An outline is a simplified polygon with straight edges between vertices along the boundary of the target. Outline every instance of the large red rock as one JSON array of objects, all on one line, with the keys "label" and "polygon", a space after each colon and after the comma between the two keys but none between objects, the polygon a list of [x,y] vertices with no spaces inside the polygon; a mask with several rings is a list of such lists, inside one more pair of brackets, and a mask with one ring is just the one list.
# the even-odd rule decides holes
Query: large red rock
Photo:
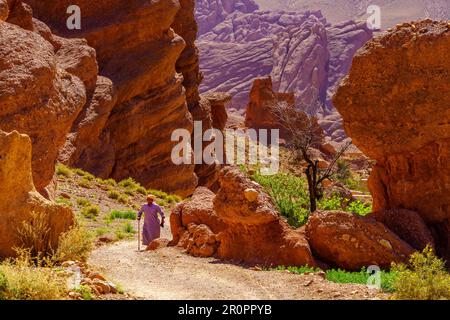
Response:
[{"label": "large red rock", "polygon": [[68,231],[74,222],[74,217],[72,211],[67,207],[59,205],[46,199],[35,189],[31,165],[32,161],[32,143],[30,138],[26,135],[22,135],[15,131],[8,133],[0,131],[0,258],[3,258],[15,256],[14,248],[19,247],[23,244],[19,235],[19,230],[23,227],[23,222],[32,220],[32,213],[43,214],[49,229],[48,237],[50,245],[53,249],[57,249],[59,237],[63,232]]},{"label": "large red rock", "polygon": [[309,243],[313,252],[324,261],[334,266],[348,270],[353,270],[357,271],[364,267],[368,267],[374,265],[384,268],[389,268],[392,262],[407,262],[414,249],[396,235],[382,224],[373,219],[363,218],[347,212],[331,211],[317,211],[310,216],[306,228],[306,232]]},{"label": "large red rock", "polygon": [[450,119],[450,84],[449,80],[450,66],[450,25],[446,22],[435,22],[428,20],[402,24],[389,32],[384,33],[369,43],[356,55],[349,75],[342,83],[334,99],[335,104],[344,119],[345,130],[357,147],[376,162],[369,181],[369,186],[374,199],[374,211],[400,208],[415,211],[420,215],[432,232],[438,252],[441,256],[450,257],[450,125],[447,120]]},{"label": "large red rock", "polygon": [[[305,265],[316,266],[317,262],[313,258],[303,229],[293,229],[282,219],[261,187],[248,179],[237,168],[227,167],[220,172],[220,188],[217,195],[204,188],[198,188],[191,200],[180,204],[171,216],[171,227],[174,238],[171,245],[178,245],[187,249],[188,253],[198,256],[214,256],[221,259],[242,262],[247,264],[274,265],[292,265],[301,266]],[[256,197],[248,197],[251,192]]]},{"label": "large red rock", "polygon": [[[171,152],[176,143],[171,141],[171,133],[177,129],[192,130],[192,117],[187,107],[195,106],[199,100],[197,87],[201,77],[198,71],[198,57],[194,42],[197,28],[193,16],[193,0],[174,1],[160,0],[150,2],[138,0],[126,1],[110,0],[93,3],[87,0],[62,0],[51,4],[38,0],[25,0],[33,9],[34,15],[46,23],[56,35],[68,38],[78,37],[85,38],[88,44],[96,50],[100,78],[84,76],[86,70],[94,71],[94,66],[82,62],[64,64],[81,73],[87,86],[94,85],[88,96],[88,102],[67,137],[67,142],[60,155],[60,160],[70,165],[83,168],[104,178],[111,177],[119,180],[131,176],[148,188],[161,189],[184,196],[191,195],[197,184],[197,178],[194,172],[194,165],[175,166],[171,158]],[[82,15],[82,26],[80,30],[68,30],[65,23],[68,16],[64,14],[69,6],[74,4],[80,7]],[[73,48],[72,53],[89,53],[78,46]],[[172,30],[172,26],[186,37],[186,41]],[[176,72],[181,72],[185,78],[180,77]]]},{"label": "large red rock", "polygon": [[7,22],[0,22],[0,40],[2,44],[0,48],[0,128],[7,131],[17,130],[30,136],[33,143],[33,159],[32,163],[34,182],[38,191],[45,193],[45,189],[53,179],[55,162],[60,148],[64,143],[67,133],[86,102],[86,93],[84,84],[78,76],[70,72],[70,66],[63,63],[64,53],[56,54],[53,45],[38,34]]}]

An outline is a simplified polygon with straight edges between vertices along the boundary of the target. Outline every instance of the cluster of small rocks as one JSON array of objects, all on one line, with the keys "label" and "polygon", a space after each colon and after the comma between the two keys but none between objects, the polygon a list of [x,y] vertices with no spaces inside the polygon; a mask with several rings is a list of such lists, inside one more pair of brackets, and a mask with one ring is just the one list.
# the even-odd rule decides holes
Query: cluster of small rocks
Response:
[{"label": "cluster of small rocks", "polygon": [[109,294],[118,294],[118,290],[117,286],[113,283],[107,280],[104,276],[97,272],[90,270],[88,266],[84,263],[76,261],[65,261],[62,265],[70,276],[71,283],[69,284],[70,290],[68,294],[71,299],[78,300],[82,300],[83,298],[82,294],[79,291],[80,286],[85,286],[90,288],[93,295],[98,297],[99,296]]}]

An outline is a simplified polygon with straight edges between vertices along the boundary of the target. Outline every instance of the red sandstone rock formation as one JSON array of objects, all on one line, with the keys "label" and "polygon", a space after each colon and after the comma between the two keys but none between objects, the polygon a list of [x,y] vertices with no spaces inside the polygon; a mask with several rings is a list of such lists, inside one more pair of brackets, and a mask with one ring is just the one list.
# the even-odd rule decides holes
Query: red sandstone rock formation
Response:
[{"label": "red sandstone rock formation", "polygon": [[[0,41],[2,45],[0,49],[0,129],[8,131],[17,130],[30,136],[33,143],[33,176],[36,187],[41,193],[50,183],[54,174],[54,165],[59,149],[64,143],[67,133],[86,102],[86,92],[81,77],[73,73],[70,63],[77,53],[69,53],[62,48],[61,52],[57,53],[51,43],[43,39],[36,31],[37,21],[19,11],[18,6],[14,6],[8,18],[30,27],[31,32],[13,24],[0,21]],[[81,51],[88,47],[82,42],[79,46]],[[93,54],[87,48],[86,53]]]},{"label": "red sandstone rock formation", "polygon": [[[261,129],[282,129],[277,118],[273,113],[273,107],[279,104],[295,107],[295,97],[293,93],[282,93],[274,92],[271,77],[263,78],[255,79],[250,95],[250,100],[246,112],[245,124],[248,128]],[[287,136],[286,130],[281,130],[280,137],[285,139]]]},{"label": "red sandstone rock formation", "polygon": [[[402,208],[418,212],[433,234],[438,253],[442,256],[450,258],[450,110],[450,25],[446,22],[434,22],[427,20],[411,23],[405,23],[371,41],[356,55],[349,75],[342,83],[334,99],[335,104],[344,119],[345,130],[353,140],[354,144],[368,156],[377,161],[370,178],[369,184],[374,200],[374,211]],[[417,243],[422,243],[418,238],[409,241]]]},{"label": "red sandstone rock formation", "polygon": [[414,253],[414,249],[383,225],[375,220],[356,216],[350,213],[334,211],[328,212],[322,212],[318,211],[311,215],[306,226],[306,232],[309,243],[313,252],[324,261],[332,265],[349,270],[359,271],[363,267],[374,265],[384,268],[389,268],[392,262],[407,262],[410,254]]},{"label": "red sandstone rock formation", "polygon": [[[193,12],[193,0],[171,1],[160,0],[151,2],[136,0],[128,1],[110,0],[95,4],[87,0],[76,1],[82,12],[82,30],[68,30],[66,26],[66,9],[74,1],[64,0],[52,3],[36,0],[26,0],[33,9],[34,15],[46,23],[55,34],[68,38],[79,37],[87,39],[87,43],[95,49],[99,72],[90,67],[88,50],[81,51],[74,45],[70,51],[79,50],[80,61],[71,64],[70,70],[80,73],[80,65],[85,69],[87,96],[87,103],[72,127],[60,156],[61,160],[71,165],[83,168],[100,176],[121,179],[131,176],[146,186],[180,194],[184,196],[191,194],[197,184],[193,165],[175,166],[171,160],[171,151],[176,142],[170,142],[172,130],[180,129],[192,130],[192,118],[188,110],[186,102],[193,106],[199,101],[197,86],[201,78],[198,72],[198,58],[194,43],[196,28]],[[172,31],[172,26],[186,37],[186,41]],[[184,80],[177,75],[177,70],[184,75]]]},{"label": "red sandstone rock formation", "polygon": [[68,231],[75,221],[71,210],[64,206],[58,205],[44,198],[41,194],[36,191],[33,181],[33,177],[31,165],[32,157],[32,145],[31,140],[28,136],[19,134],[16,130],[8,134],[0,130],[0,258],[15,256],[14,248],[23,246],[18,231],[22,226],[22,222],[32,219],[31,213],[45,214],[46,222],[50,229],[48,234],[49,240],[53,249],[57,248],[59,236],[63,232]]},{"label": "red sandstone rock formation", "polygon": [[[262,187],[247,179],[237,168],[227,167],[222,170],[220,177],[220,189],[216,195],[207,189],[203,188],[198,188],[191,200],[180,204],[171,216],[171,226],[173,237],[172,245],[178,245],[187,249],[188,253],[198,256],[215,256],[222,259],[244,262],[250,264],[273,265],[294,265],[301,266],[306,265],[315,266],[316,262],[312,256],[303,229],[294,230],[279,216],[270,199],[263,191]],[[256,198],[246,197],[250,190],[257,195]]]}]

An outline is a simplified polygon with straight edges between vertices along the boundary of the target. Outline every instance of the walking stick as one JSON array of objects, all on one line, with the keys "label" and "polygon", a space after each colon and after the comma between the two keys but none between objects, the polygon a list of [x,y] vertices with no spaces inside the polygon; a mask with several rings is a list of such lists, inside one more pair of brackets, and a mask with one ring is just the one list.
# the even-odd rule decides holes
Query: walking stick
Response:
[{"label": "walking stick", "polygon": [[141,220],[139,218],[138,223],[138,252],[142,251],[141,250],[140,247],[141,249],[141,223],[140,225]]}]

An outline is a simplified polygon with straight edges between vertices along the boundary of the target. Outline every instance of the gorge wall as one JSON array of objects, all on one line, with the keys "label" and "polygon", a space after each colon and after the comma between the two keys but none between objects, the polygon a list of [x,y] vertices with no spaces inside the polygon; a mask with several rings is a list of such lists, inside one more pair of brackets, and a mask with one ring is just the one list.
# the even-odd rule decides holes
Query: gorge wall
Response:
[{"label": "gorge wall", "polygon": [[[112,0],[94,2],[86,0],[52,2],[33,0],[20,1],[8,0],[10,10],[7,23],[2,23],[2,32],[10,34],[2,36],[2,59],[17,68],[26,64],[29,75],[17,72],[16,76],[8,69],[9,82],[5,82],[0,99],[5,107],[0,112],[0,128],[8,131],[16,129],[31,136],[33,143],[33,172],[37,187],[41,192],[51,182],[56,158],[67,164],[87,170],[103,178],[112,177],[119,180],[131,176],[146,186],[186,196],[192,193],[198,182],[193,165],[175,166],[171,159],[171,151],[175,143],[170,141],[172,131],[176,129],[192,130],[192,116],[189,110],[195,109],[200,100],[198,89],[201,78],[198,68],[198,53],[194,43],[197,29],[194,17],[194,0],[170,1],[165,0],[151,1],[134,0],[130,1]],[[77,5],[81,10],[81,29],[69,30],[66,25],[67,7]],[[23,51],[18,58],[12,57],[15,45]]]},{"label": "gorge wall", "polygon": [[[353,140],[354,144],[368,156],[377,161],[368,183],[374,199],[374,211],[381,211],[385,209],[407,209],[420,215],[433,235],[438,253],[449,260],[450,256],[450,101],[450,24],[446,22],[425,21],[405,23],[371,41],[355,56],[349,76],[342,83],[334,100],[336,106],[343,118],[346,132]],[[376,213],[375,217],[383,222],[402,218],[398,215],[386,220],[382,213]]]}]

